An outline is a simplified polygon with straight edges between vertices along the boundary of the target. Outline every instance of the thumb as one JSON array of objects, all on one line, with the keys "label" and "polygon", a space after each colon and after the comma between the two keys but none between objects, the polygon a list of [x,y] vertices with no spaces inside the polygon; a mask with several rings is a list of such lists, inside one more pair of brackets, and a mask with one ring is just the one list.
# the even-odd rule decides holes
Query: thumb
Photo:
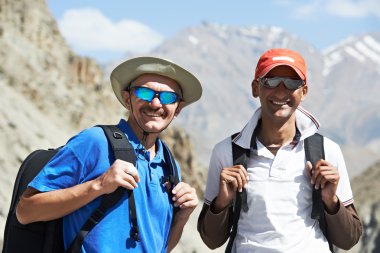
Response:
[{"label": "thumb", "polygon": [[169,182],[165,182],[165,185],[164,183],[167,193],[170,193],[172,186],[173,185]]},{"label": "thumb", "polygon": [[307,161],[306,164],[306,171],[309,178],[311,178],[312,174],[312,165],[310,161]]}]

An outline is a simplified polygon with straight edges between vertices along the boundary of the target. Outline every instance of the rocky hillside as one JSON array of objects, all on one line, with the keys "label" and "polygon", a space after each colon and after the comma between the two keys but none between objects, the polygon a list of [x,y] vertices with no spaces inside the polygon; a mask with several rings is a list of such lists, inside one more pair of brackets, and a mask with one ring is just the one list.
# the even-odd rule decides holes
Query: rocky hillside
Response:
[{"label": "rocky hillside", "polygon": [[[379,196],[380,188],[380,160],[379,160],[360,175],[352,180],[352,185],[354,193],[355,204],[364,226],[363,235],[359,243],[352,249],[348,252],[355,253],[376,253],[380,252],[380,194]],[[343,250],[338,252],[344,252]]]},{"label": "rocky hillside", "polygon": [[187,130],[193,139],[197,157],[207,166],[211,149],[216,142],[241,129],[258,106],[258,101],[251,96],[251,86],[255,65],[260,55],[269,48],[278,47],[286,47],[299,51],[306,60],[308,67],[309,93],[302,105],[320,120],[322,132],[342,145],[351,175],[356,175],[379,158],[380,136],[378,129],[380,125],[379,102],[378,98],[380,94],[379,82],[374,81],[380,79],[380,32],[353,36],[323,51],[319,51],[309,43],[279,27],[263,26],[237,26],[205,23],[185,29],[171,38],[170,37],[150,53],[188,65],[204,85],[204,92],[201,101],[184,112],[185,117],[179,118],[176,123]]},{"label": "rocky hillside", "polygon": [[[373,161],[380,158],[379,124],[378,101],[379,91],[378,84],[372,80],[379,80],[379,34],[364,35],[352,38],[323,52],[318,51],[307,43],[279,28],[273,27],[237,27],[205,23],[199,26],[189,28],[167,40],[150,54],[175,60],[198,75],[204,85],[204,95],[200,103],[184,110],[176,121],[177,127],[168,129],[163,136],[182,166],[184,180],[195,185],[201,195],[204,188],[206,169],[199,164],[207,165],[211,147],[217,141],[227,135],[239,130],[257,106],[257,102],[251,98],[250,84],[255,63],[260,54],[269,47],[287,47],[296,49],[304,55],[309,65],[311,85],[306,107],[315,112],[322,122],[324,131],[342,144],[350,167],[356,169],[351,171],[358,175]],[[23,0],[0,0],[0,84],[1,93],[0,106],[0,168],[3,172],[0,182],[0,247],[15,175],[22,160],[34,149],[61,146],[73,134],[84,128],[99,124],[113,124],[126,115],[125,111],[115,99],[108,80],[108,71],[105,75],[94,60],[77,56],[67,45],[58,30],[56,22],[49,12],[44,0],[31,1]],[[379,236],[378,177],[379,165],[376,164],[364,174],[355,178],[352,182],[356,204],[365,223],[365,235],[362,240],[351,252],[378,252]],[[209,252],[201,242],[195,226],[197,215],[193,214],[184,235],[175,252]],[[193,147],[197,151],[196,156],[192,151]]]},{"label": "rocky hillside", "polygon": [[[22,160],[32,151],[38,148],[44,148],[57,147],[64,144],[70,136],[83,128],[91,127],[96,124],[113,124],[118,122],[119,118],[125,116],[125,110],[115,98],[110,84],[98,64],[94,60],[77,56],[67,45],[58,30],[56,22],[52,17],[44,0],[32,1],[16,1],[0,0],[0,57],[2,61],[0,68],[0,87],[1,91],[0,108],[0,168],[4,175],[0,179],[0,248],[1,248],[6,216],[8,212],[15,176]],[[176,157],[182,166],[184,180],[194,183],[201,196],[205,176],[201,171],[206,171],[198,166],[191,149],[190,137],[179,128],[169,128],[164,134],[163,138],[174,151]]]}]

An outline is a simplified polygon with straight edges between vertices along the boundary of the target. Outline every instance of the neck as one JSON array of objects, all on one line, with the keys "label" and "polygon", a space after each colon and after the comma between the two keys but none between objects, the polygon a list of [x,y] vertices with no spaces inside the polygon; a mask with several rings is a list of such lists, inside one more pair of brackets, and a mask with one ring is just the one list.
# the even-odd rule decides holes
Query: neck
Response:
[{"label": "neck", "polygon": [[159,133],[145,133],[145,136],[143,129],[139,127],[137,123],[130,119],[128,119],[128,122],[132,130],[140,142],[141,143],[143,144],[145,149],[150,151],[152,154],[152,150],[154,154],[155,152],[155,144],[157,139],[159,135]]},{"label": "neck", "polygon": [[276,122],[270,121],[264,117],[262,119],[262,125],[257,137],[263,145],[270,149],[270,148],[279,150],[277,149],[291,142],[294,137],[296,132],[295,117],[292,117],[283,122]]}]

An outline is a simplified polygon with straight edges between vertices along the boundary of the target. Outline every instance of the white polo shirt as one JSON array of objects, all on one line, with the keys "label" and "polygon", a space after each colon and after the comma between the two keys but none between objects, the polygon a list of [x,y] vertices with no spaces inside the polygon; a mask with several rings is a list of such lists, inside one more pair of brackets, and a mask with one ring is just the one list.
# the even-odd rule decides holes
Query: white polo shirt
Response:
[{"label": "white polo shirt", "polygon": [[[321,231],[317,222],[310,218],[312,203],[312,186],[306,172],[306,161],[304,149],[304,139],[314,134],[319,129],[319,124],[315,118],[301,107],[296,110],[296,126],[301,135],[299,141],[280,148],[275,156],[261,143],[256,139],[257,150],[251,150],[250,157],[248,161],[247,168],[249,179],[247,190],[247,200],[249,209],[247,212],[241,211],[237,233],[232,252],[281,253],[279,252],[294,253],[304,252],[313,253],[330,253],[328,243]],[[223,168],[233,166],[231,141],[230,136],[216,145],[213,150],[209,168],[205,197],[205,203],[209,204],[218,195],[220,173]],[[336,195],[345,206],[354,203],[348,175],[342,153],[339,146],[331,140],[324,136],[325,159],[339,170],[340,178]],[[246,149],[250,148],[251,137],[261,116],[261,108],[259,108],[237,137],[233,141],[238,145]]]}]

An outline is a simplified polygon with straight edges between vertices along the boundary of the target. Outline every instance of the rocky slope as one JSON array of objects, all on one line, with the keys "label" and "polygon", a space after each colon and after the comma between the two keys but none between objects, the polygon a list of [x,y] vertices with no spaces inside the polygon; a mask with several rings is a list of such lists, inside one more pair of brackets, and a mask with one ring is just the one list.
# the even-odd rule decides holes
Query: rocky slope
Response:
[{"label": "rocky slope", "polygon": [[323,51],[318,50],[300,38],[278,27],[264,26],[237,26],[203,23],[203,24],[185,29],[173,37],[168,39],[155,49],[152,54],[168,58],[189,66],[203,84],[204,92],[201,101],[184,112],[186,117],[179,118],[177,123],[188,131],[194,141],[197,156],[207,165],[211,148],[223,138],[241,129],[258,106],[258,100],[251,96],[251,86],[255,65],[259,57],[266,49],[276,47],[287,47],[298,51],[305,57],[308,67],[309,93],[302,105],[319,119],[322,126],[321,131],[342,145],[351,175],[356,175],[379,158],[380,136],[378,129],[380,125],[379,102],[378,97],[380,93],[379,83],[374,80],[380,80],[380,32],[353,36]]},{"label": "rocky slope", "polygon": [[[355,205],[363,223],[363,235],[359,243],[348,252],[355,253],[376,253],[380,252],[380,194],[379,196],[380,188],[380,160],[379,160],[360,175],[352,180],[352,187],[355,194],[354,196],[355,200]],[[341,253],[345,251],[337,251]]]},{"label": "rocky slope", "polygon": [[[379,125],[378,102],[379,88],[375,80],[379,80],[379,34],[374,34],[355,37],[320,53],[307,43],[279,28],[271,27],[235,27],[205,23],[199,26],[189,28],[169,39],[150,54],[172,59],[189,68],[201,79],[204,89],[204,95],[201,101],[191,108],[186,108],[177,120],[177,127],[168,129],[163,136],[182,166],[184,180],[193,183],[202,197],[206,171],[199,163],[207,165],[211,147],[217,141],[227,135],[239,130],[258,104],[251,97],[250,84],[253,73],[253,64],[264,50],[270,47],[286,47],[295,48],[303,54],[309,63],[311,90],[306,107],[312,109],[321,118],[324,131],[345,145],[344,149],[350,167],[354,166],[357,175],[373,161],[380,158]],[[125,115],[125,111],[115,99],[108,80],[108,73],[104,74],[94,60],[77,56],[67,45],[57,29],[57,25],[48,10],[44,0],[28,1],[0,0],[0,88],[1,92],[0,107],[0,168],[4,173],[0,180],[0,247],[14,179],[21,161],[34,149],[61,146],[73,134],[81,129],[97,124],[112,124]],[[356,204],[365,223],[365,235],[362,240],[351,252],[377,252],[379,245],[379,200],[376,194],[378,190],[378,164],[352,181]],[[197,215],[195,213],[186,227],[183,238],[174,252],[210,252],[200,241],[196,228]],[[189,133],[184,132],[181,128],[185,128]],[[191,149],[197,150],[196,156]]]},{"label": "rocky slope", "polygon": [[[58,30],[56,22],[52,17],[44,0],[34,1],[14,1],[0,0],[0,57],[2,61],[0,68],[0,87],[1,91],[0,108],[0,167],[3,175],[0,179],[0,247],[1,249],[5,220],[9,206],[15,177],[22,160],[32,151],[38,148],[46,148],[62,146],[71,135],[83,128],[91,127],[96,124],[112,124],[117,123],[120,117],[125,117],[125,110],[115,98],[109,82],[105,77],[100,67],[94,60],[77,56],[66,44]],[[200,171],[205,171],[198,166],[191,149],[190,138],[180,128],[168,128],[163,137],[174,152],[183,168],[183,178],[195,184],[200,196],[205,176]]]}]

